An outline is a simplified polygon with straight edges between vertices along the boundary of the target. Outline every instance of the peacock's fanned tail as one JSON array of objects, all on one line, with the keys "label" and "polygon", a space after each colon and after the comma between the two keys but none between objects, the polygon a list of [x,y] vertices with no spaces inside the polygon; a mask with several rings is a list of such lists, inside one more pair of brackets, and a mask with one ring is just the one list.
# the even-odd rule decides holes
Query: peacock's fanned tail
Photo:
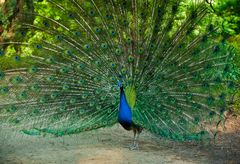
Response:
[{"label": "peacock's fanned tail", "polygon": [[[187,8],[183,0],[83,0],[70,0],[66,1],[54,0],[47,0],[35,4],[36,13],[25,13],[26,16],[35,16],[34,24],[21,23],[18,35],[22,37],[20,41],[0,43],[2,47],[0,54],[1,58],[7,58],[5,46],[19,49],[8,60],[15,60],[16,66],[6,65],[0,67],[0,116],[1,128],[11,128],[21,130],[29,135],[48,133],[58,136],[66,135],[113,125],[117,122],[117,117],[119,102],[119,95],[118,80],[122,80],[123,86],[133,89],[128,96],[132,106],[134,122],[154,133],[164,137],[176,140],[199,140],[209,138],[219,124],[225,119],[223,114],[228,104],[228,89],[234,87],[232,82],[227,81],[227,75],[230,69],[229,63],[232,58],[232,51],[219,36],[219,28],[209,23],[205,28],[198,28],[203,22],[207,23],[207,16],[211,15],[211,9],[205,1],[196,0]],[[45,12],[39,9],[45,8],[52,9],[51,12]],[[179,9],[184,7],[188,10],[181,14]]]}]

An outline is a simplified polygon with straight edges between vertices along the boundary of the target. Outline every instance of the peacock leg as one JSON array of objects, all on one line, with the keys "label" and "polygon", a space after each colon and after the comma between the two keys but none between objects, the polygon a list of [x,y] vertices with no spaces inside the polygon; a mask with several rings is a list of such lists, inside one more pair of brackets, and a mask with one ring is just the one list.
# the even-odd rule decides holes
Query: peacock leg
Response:
[{"label": "peacock leg", "polygon": [[139,135],[139,134],[136,129],[133,130],[134,134],[134,137],[133,144],[130,145],[129,149],[132,150],[139,149],[138,142],[137,142]]}]

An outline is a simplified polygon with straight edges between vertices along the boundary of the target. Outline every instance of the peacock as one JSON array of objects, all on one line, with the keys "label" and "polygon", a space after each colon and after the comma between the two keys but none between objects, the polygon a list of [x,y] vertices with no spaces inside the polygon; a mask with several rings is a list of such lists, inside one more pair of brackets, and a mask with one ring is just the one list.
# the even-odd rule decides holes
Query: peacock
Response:
[{"label": "peacock", "polygon": [[184,0],[48,0],[34,1],[34,11],[21,13],[26,18],[33,18],[33,22],[25,21],[18,22],[14,29],[15,41],[0,41],[0,61],[7,58],[7,62],[0,65],[0,129],[11,129],[29,135],[52,135],[57,137],[79,133],[113,125],[119,122],[124,129],[134,131],[134,141],[129,149],[138,149],[138,136],[143,129],[163,138],[179,141],[207,141],[215,137],[219,126],[224,126],[225,117],[224,113],[228,110],[230,90],[234,90],[234,82],[227,77],[231,71],[231,64],[234,56],[234,52],[221,35],[221,25],[211,21],[209,18],[214,11],[212,2],[201,0],[188,1]]}]

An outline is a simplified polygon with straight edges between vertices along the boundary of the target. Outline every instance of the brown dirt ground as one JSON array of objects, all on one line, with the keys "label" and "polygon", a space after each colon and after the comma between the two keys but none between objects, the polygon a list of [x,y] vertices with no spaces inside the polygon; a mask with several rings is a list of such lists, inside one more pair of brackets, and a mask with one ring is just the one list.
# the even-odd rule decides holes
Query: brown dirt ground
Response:
[{"label": "brown dirt ground", "polygon": [[216,142],[208,144],[185,143],[181,143],[160,139],[145,131],[141,135],[139,140],[140,146],[139,150],[130,151],[126,146],[132,142],[132,133],[124,130],[119,125],[109,128],[105,128],[90,132],[86,132],[78,135],[68,136],[56,138],[50,137],[39,137],[23,136],[18,133],[14,133],[0,130],[0,164],[50,164],[54,163],[61,164],[96,164],[135,164],[142,163],[157,164],[161,163],[176,164],[200,163],[221,164],[236,164],[240,163],[240,118],[233,117],[226,122],[226,131],[220,131],[219,136]]}]

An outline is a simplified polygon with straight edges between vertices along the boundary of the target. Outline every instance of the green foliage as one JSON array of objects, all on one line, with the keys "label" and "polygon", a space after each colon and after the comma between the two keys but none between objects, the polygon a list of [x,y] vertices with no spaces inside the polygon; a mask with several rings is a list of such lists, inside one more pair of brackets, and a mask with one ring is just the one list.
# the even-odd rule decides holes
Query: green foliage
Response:
[{"label": "green foliage", "polygon": [[1,25],[5,28],[8,28],[6,27],[10,24],[9,19],[11,17],[14,15],[14,11],[17,6],[17,0],[10,0],[5,2],[1,5],[0,6],[0,21]]},{"label": "green foliage", "polygon": [[239,27],[240,21],[240,1],[238,0],[217,0],[216,3],[216,5],[214,6],[216,10],[216,14],[220,20],[221,18],[223,22],[222,23],[223,31],[224,35],[229,36],[231,36],[236,35],[240,33],[240,25]]},{"label": "green foliage", "polygon": [[[213,4],[212,4],[214,11],[214,13],[210,19],[211,21],[216,22],[217,22],[220,28],[221,28],[221,32],[222,38],[226,39],[227,43],[235,47],[235,54],[231,64],[231,70],[228,74],[228,77],[232,79],[237,83],[239,83],[240,79],[240,27],[240,0],[214,0]],[[236,102],[233,110],[238,113],[239,113],[240,109],[240,94],[236,94],[235,96]]]}]

